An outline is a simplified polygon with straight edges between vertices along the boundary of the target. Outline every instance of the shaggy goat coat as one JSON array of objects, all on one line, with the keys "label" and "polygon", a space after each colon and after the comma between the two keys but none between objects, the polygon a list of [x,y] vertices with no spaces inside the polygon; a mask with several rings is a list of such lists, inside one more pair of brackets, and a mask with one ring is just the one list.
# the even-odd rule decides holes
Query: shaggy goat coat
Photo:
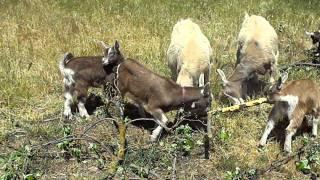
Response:
[{"label": "shaggy goat coat", "polygon": [[227,79],[222,70],[217,70],[222,79],[224,87],[223,94],[229,98],[235,104],[239,104],[244,101],[242,99],[247,97],[247,86],[250,79],[257,79],[259,75],[265,75],[266,73],[270,74],[270,82],[273,83],[276,75],[276,70],[278,55],[278,37],[274,29],[266,19],[260,16],[252,15],[250,16],[246,13],[241,29],[238,36],[238,45],[236,66],[234,71],[231,76]]}]

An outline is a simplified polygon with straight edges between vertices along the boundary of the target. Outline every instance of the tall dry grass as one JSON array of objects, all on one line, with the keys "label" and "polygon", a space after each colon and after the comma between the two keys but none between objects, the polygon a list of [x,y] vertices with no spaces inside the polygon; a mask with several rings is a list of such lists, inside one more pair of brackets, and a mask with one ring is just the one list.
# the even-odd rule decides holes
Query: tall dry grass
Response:
[{"label": "tall dry grass", "polygon": [[[165,53],[168,46],[173,25],[180,19],[189,17],[198,23],[210,41],[213,49],[216,65],[212,68],[223,67],[229,74],[235,61],[237,35],[245,12],[261,15],[267,18],[275,28],[280,38],[280,65],[306,58],[302,51],[311,47],[310,39],[303,34],[306,29],[310,31],[320,29],[320,6],[318,0],[301,1],[297,0],[270,1],[256,0],[234,0],[230,1],[216,0],[191,1],[176,0],[172,1],[158,0],[153,1],[141,0],[97,0],[93,1],[41,0],[25,0],[19,1],[1,0],[0,5],[0,17],[1,21],[0,30],[0,98],[0,138],[5,140],[5,135],[22,123],[35,121],[60,112],[63,106],[62,89],[62,79],[57,65],[64,52],[73,52],[76,56],[87,55],[101,55],[101,48],[93,42],[94,38],[112,44],[116,39],[120,41],[121,47],[126,56],[135,58],[156,72],[169,77],[169,71],[167,67]],[[212,163],[222,174],[225,170],[237,167],[263,166],[276,158],[281,149],[279,143],[274,141],[268,144],[268,150],[264,152],[257,152],[256,144],[261,134],[270,107],[266,105],[251,111],[222,115],[214,119],[214,131],[219,132],[223,127],[231,134],[231,138],[214,153]],[[319,82],[319,71],[309,70],[292,70],[289,75],[290,79],[311,78]],[[211,85],[216,96],[220,90],[219,79],[216,73],[212,73]],[[284,169],[288,176],[295,176],[298,172],[294,170],[294,163]],[[302,142],[300,137],[294,143],[294,149]],[[214,102],[213,107],[222,106],[220,102]],[[32,127],[35,131],[39,127]]]}]

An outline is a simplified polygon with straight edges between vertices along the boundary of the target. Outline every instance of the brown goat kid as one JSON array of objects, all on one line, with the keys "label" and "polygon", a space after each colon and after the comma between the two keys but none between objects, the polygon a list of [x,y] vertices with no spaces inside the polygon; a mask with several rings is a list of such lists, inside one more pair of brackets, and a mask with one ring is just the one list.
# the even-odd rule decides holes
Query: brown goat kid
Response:
[{"label": "brown goat kid", "polygon": [[279,78],[278,82],[270,89],[269,96],[269,101],[274,102],[274,105],[270,113],[268,118],[268,122],[263,135],[260,141],[260,146],[265,146],[268,136],[274,127],[276,120],[287,117],[289,121],[289,124],[286,129],[286,135],[284,147],[285,151],[291,153],[291,148],[292,136],[295,134],[297,130],[301,125],[304,119],[305,115],[312,115],[313,119],[312,124],[312,135],[317,137],[317,127],[320,115],[320,91],[316,83],[309,79],[292,81],[287,83],[286,85],[283,85],[286,79],[287,79],[287,75]]},{"label": "brown goat kid", "polygon": [[[114,47],[110,48],[107,57],[104,58],[103,65],[108,65],[112,61],[117,61],[122,62],[117,67],[116,84],[122,96],[126,96],[141,106],[155,118],[164,124],[168,122],[165,112],[182,107],[188,108],[203,107],[208,107],[210,103],[210,94],[204,94],[205,90],[204,87],[182,87],[170,79],[154,73],[133,59],[125,59],[119,55],[121,54],[118,46],[115,45]],[[162,126],[158,126],[152,133],[151,140],[156,141],[163,128]]]},{"label": "brown goat kid", "polygon": [[[102,65],[103,56],[93,56],[75,57],[70,53],[66,53],[61,61],[60,60],[59,68],[63,76],[64,88],[64,96],[65,100],[64,107],[64,116],[70,119],[72,118],[71,105],[72,107],[74,96],[77,100],[77,106],[81,117],[90,117],[85,107],[85,103],[87,98],[87,92],[89,87],[97,87],[104,86],[108,82],[112,82],[114,74],[110,68]],[[102,42],[101,43],[103,46],[105,52],[107,52],[109,48]]]}]

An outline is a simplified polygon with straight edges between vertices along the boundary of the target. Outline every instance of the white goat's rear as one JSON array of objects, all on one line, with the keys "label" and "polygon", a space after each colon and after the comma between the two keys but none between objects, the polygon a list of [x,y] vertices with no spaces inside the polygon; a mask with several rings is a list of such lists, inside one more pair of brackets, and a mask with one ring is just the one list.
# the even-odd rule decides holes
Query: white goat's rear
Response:
[{"label": "white goat's rear", "polygon": [[199,26],[193,22],[189,18],[184,20],[180,20],[173,28],[170,45],[167,51],[167,56],[168,64],[171,70],[172,74],[172,79],[182,86],[199,86],[199,80],[202,73],[204,77],[204,84],[209,83],[210,69],[210,61],[212,57],[212,50],[209,41],[201,31]]},{"label": "white goat's rear", "polygon": [[286,129],[286,136],[285,140],[284,149],[287,152],[291,152],[291,145],[292,137],[296,132],[301,125],[306,114],[307,115],[312,115],[313,119],[312,126],[312,133],[315,137],[317,134],[317,127],[320,115],[320,91],[316,83],[311,80],[306,79],[304,80],[298,80],[289,82],[287,85],[283,85],[283,84],[287,78],[285,77],[280,77],[277,83],[271,89],[269,93],[269,100],[275,103],[270,113],[268,118],[268,122],[263,135],[260,141],[260,146],[265,146],[268,136],[274,127],[277,120],[287,117],[289,121],[289,124]]}]

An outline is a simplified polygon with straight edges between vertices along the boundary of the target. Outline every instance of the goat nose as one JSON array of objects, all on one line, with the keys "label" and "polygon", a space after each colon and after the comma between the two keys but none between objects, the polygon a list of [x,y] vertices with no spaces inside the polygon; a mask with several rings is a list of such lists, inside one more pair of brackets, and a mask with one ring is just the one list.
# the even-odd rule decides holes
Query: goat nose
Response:
[{"label": "goat nose", "polygon": [[102,60],[103,64],[107,65],[109,63],[109,59],[105,57],[103,57]]}]

